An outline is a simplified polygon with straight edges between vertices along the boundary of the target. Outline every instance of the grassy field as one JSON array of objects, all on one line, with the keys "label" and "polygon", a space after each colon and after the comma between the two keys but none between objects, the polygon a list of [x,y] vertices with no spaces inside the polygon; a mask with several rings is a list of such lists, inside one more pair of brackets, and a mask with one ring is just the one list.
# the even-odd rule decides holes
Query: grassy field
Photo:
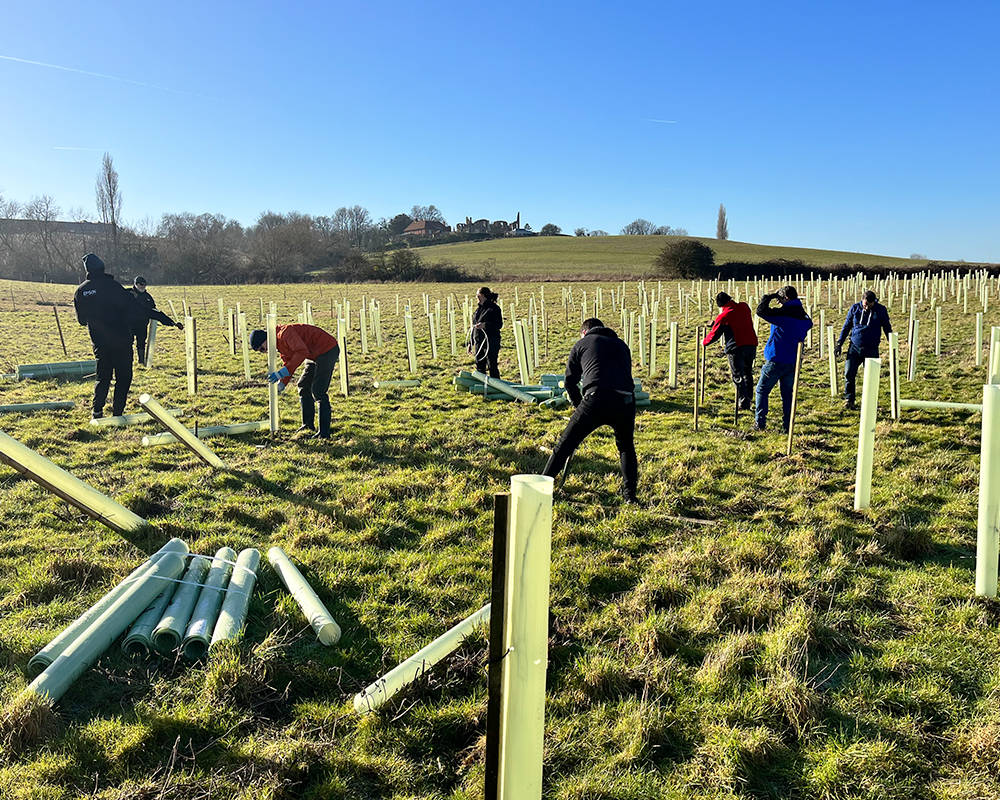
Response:
[{"label": "grassy field", "polygon": [[[464,268],[471,274],[489,274],[495,277],[524,280],[576,279],[580,278],[612,280],[653,274],[653,260],[666,244],[678,238],[663,236],[632,236],[576,237],[559,236],[503,239],[422,247],[417,250],[426,261],[446,261]],[[819,266],[843,263],[868,266],[922,264],[927,262],[869,254],[765,245],[701,238],[715,253],[715,262],[740,261],[753,263],[774,259],[800,260],[809,265]]]},{"label": "grassy field", "polygon": [[[299,416],[292,391],[283,396],[281,433],[207,440],[232,469],[214,474],[179,446],[143,448],[139,439],[155,425],[99,431],[89,427],[90,381],[0,383],[0,403],[75,399],[76,411],[0,416],[0,428],[154,523],[156,534],[130,541],[91,521],[5,466],[0,469],[0,793],[4,800],[204,798],[480,798],[486,710],[485,635],[478,637],[379,712],[360,719],[351,707],[352,694],[488,600],[493,493],[505,490],[513,473],[539,472],[568,415],[456,393],[449,378],[469,360],[439,341],[440,359],[432,363],[426,325],[416,314],[421,388],[391,391],[372,389],[372,380],[407,377],[403,329],[394,301],[471,294],[473,286],[197,287],[186,292],[199,324],[202,389],[195,399],[186,395],[182,332],[160,329],[155,370],[137,369],[129,411],[143,390],[186,411],[190,426],[265,418],[265,383],[243,380],[241,359],[228,355],[214,302],[241,300],[255,323],[259,297],[278,302],[282,322],[294,321],[304,297],[313,301],[317,324],[331,329],[330,298],[380,299],[386,346],[362,356],[356,335],[350,341],[353,395],[334,399],[334,438],[328,445],[292,436]],[[668,798],[970,799],[1000,796],[1000,604],[973,598],[980,415],[910,412],[897,424],[888,420],[884,379],[871,511],[852,512],[858,418],[829,397],[826,361],[806,352],[795,452],[785,458],[783,436],[731,430],[732,389],[719,348],[709,350],[707,403],[697,435],[691,427],[693,325],[709,320],[708,306],[682,326],[680,388],[665,383],[666,335],[660,331],[659,374],[642,378],[654,401],[636,421],[642,507],[625,507],[618,498],[617,455],[609,430],[585,441],[554,507],[544,795],[557,800]],[[337,647],[321,647],[269,567],[262,567],[245,641],[202,664],[125,661],[116,645],[46,716],[25,728],[12,714],[28,658],[169,536],[182,536],[196,552],[279,544],[294,558],[344,630]],[[20,363],[63,360],[49,301],[57,301],[71,359],[91,357],[86,332],[71,319],[70,287],[0,283],[0,372]],[[920,312],[924,343],[914,383],[904,383],[903,396],[979,402],[985,369],[974,367],[972,318],[948,301],[942,358],[933,356],[933,318],[925,302]],[[565,321],[557,286],[547,284],[550,331],[541,371],[560,372],[580,319],[577,307]],[[161,308],[181,304],[182,288],[151,288]],[[501,371],[515,372],[510,332],[505,329]],[[520,311],[537,286],[520,283]],[[496,286],[506,309],[515,285]],[[987,323],[1000,325],[996,296]]]}]

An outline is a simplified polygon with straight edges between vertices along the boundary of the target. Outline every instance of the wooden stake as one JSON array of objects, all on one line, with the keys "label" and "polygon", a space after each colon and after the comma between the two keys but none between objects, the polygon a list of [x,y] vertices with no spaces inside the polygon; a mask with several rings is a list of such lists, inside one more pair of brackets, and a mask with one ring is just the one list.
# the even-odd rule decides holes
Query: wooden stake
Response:
[{"label": "wooden stake", "polygon": [[68,354],[63,335],[56,305],[53,302],[52,306],[55,317],[56,325],[62,348],[64,352],[64,356],[68,358]]}]

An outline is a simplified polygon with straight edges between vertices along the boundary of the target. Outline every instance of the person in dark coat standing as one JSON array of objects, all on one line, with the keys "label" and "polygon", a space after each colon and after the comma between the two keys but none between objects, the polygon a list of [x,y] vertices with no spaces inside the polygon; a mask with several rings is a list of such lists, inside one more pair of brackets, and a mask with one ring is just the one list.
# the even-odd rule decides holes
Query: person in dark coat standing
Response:
[{"label": "person in dark coat standing", "polygon": [[[787,433],[790,424],[793,387],[799,344],[804,341],[813,324],[804,309],[793,286],[785,286],[776,293],[763,295],[755,314],[771,324],[770,336],[764,350],[765,363],[761,371],[756,389],[756,401],[754,429],[763,431],[766,426],[769,394],[776,384],[780,384],[783,412],[783,431]],[[772,308],[770,304],[776,298],[780,307]]]},{"label": "person in dark coat standing", "polygon": [[564,386],[576,410],[570,419],[543,471],[543,475],[556,477],[579,445],[592,432],[605,424],[612,427],[619,452],[623,482],[622,493],[627,502],[637,503],[638,463],[634,444],[635,404],[631,354],[629,347],[597,318],[589,318],[582,324],[580,336],[569,354]]},{"label": "person in dark coat standing", "polygon": [[497,302],[498,295],[485,286],[477,291],[478,306],[473,315],[468,347],[469,353],[474,355],[477,370],[496,378],[500,377],[497,363],[501,340],[501,330],[503,326],[502,312]]},{"label": "person in dark coat standing", "polygon": [[128,290],[133,296],[139,305],[156,312],[154,313],[137,313],[134,319],[133,328],[137,359],[140,364],[146,361],[146,346],[150,319],[154,319],[163,324],[170,326],[182,327],[156,308],[155,300],[147,290],[147,282],[143,276],[136,276],[132,287]]},{"label": "person in dark coat standing", "polygon": [[115,382],[112,409],[113,416],[123,415],[133,375],[131,349],[135,319],[143,315],[148,320],[156,314],[170,325],[182,328],[182,324],[173,322],[159,312],[139,304],[128,290],[106,273],[104,263],[97,255],[90,253],[83,257],[86,279],[75,291],[74,304],[79,323],[88,327],[97,363],[97,379],[92,407],[94,419],[102,417],[113,375]]},{"label": "person in dark coat standing", "polygon": [[859,369],[866,358],[878,358],[881,335],[883,330],[887,339],[892,330],[887,308],[879,303],[874,292],[866,291],[861,302],[853,304],[849,310],[835,349],[835,355],[839,358],[845,340],[850,336],[850,340],[845,365],[845,388],[844,397],[847,410],[856,410],[856,377]]},{"label": "person in dark coat standing", "polygon": [[741,410],[751,408],[753,389],[753,365],[757,351],[758,340],[749,305],[743,302],[736,303],[728,293],[720,292],[715,299],[720,311],[711,329],[703,340],[703,345],[707,346],[721,337],[723,341],[724,351],[728,359],[733,381],[737,389],[738,406]]}]

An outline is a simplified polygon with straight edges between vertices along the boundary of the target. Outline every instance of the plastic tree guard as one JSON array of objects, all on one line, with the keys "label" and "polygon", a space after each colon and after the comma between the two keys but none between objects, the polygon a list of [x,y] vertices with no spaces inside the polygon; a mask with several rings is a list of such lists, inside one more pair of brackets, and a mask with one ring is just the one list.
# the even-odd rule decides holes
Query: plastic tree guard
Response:
[{"label": "plastic tree guard", "polygon": [[188,554],[188,547],[181,539],[173,538],[128,575],[124,580],[103,596],[29,660],[27,667],[28,674],[33,677],[41,672],[55,660],[75,638],[116,601],[138,575],[149,569],[151,565],[168,553],[177,553],[183,555]]},{"label": "plastic tree guard", "polygon": [[239,553],[233,571],[212,636],[210,647],[222,641],[237,641],[241,636],[245,623],[251,595],[256,581],[256,574],[260,561],[260,552],[255,549],[245,549]]},{"label": "plastic tree guard", "polygon": [[142,394],[139,399],[140,404],[144,406],[159,422],[171,432],[185,445],[208,465],[220,469],[225,469],[225,463],[178,421],[168,414],[166,410],[153,398],[148,394]]},{"label": "plastic tree guard", "polygon": [[400,691],[423,675],[433,666],[456,650],[473,631],[489,623],[491,606],[487,604],[434,640],[412,656],[408,658],[356,695],[353,702],[355,709],[360,715],[375,710],[388,701]]},{"label": "plastic tree guard", "polygon": [[231,575],[237,555],[233,548],[223,547],[216,552],[209,572],[194,609],[183,640],[182,651],[186,659],[197,660],[207,656],[211,638]]},{"label": "plastic tree guard", "polygon": [[[104,417],[91,419],[90,424],[97,427],[113,427],[128,426],[143,423],[154,419],[152,416],[146,413],[133,414]],[[184,412],[180,409],[170,409],[165,412],[175,417],[182,416]]]},{"label": "plastic tree guard", "polygon": [[294,564],[280,547],[273,547],[268,550],[268,561],[297,603],[322,644],[330,646],[340,640],[341,629],[322,602]]},{"label": "plastic tree guard", "polygon": [[187,567],[181,582],[177,585],[172,598],[163,615],[153,630],[152,641],[155,648],[162,653],[167,653],[176,649],[180,646],[210,566],[209,560],[199,556],[194,556]]},{"label": "plastic tree guard", "polygon": [[163,590],[164,580],[174,580],[184,569],[184,556],[173,551],[164,555],[134,579],[128,582],[125,589],[106,610],[75,638],[57,658],[28,686],[28,690],[54,702],[59,700],[76,679],[105,652],[124,631]]},{"label": "plastic tree guard", "polygon": [[80,509],[95,519],[116,530],[127,533],[134,532],[148,525],[147,521],[117,503],[6,434],[0,431],[0,460],[64,500]]},{"label": "plastic tree guard", "polygon": [[0,405],[0,413],[32,413],[37,411],[54,410],[69,410],[75,407],[75,401],[56,401],[54,402],[45,402],[16,404]]},{"label": "plastic tree guard", "polygon": [[[254,422],[249,422],[230,425],[200,427],[197,431],[197,438],[201,439],[217,436],[230,436],[270,430],[270,420],[261,420]],[[142,446],[157,446],[175,443],[179,440],[171,433],[166,432],[142,437]],[[195,431],[189,429],[190,434],[194,437]]]}]

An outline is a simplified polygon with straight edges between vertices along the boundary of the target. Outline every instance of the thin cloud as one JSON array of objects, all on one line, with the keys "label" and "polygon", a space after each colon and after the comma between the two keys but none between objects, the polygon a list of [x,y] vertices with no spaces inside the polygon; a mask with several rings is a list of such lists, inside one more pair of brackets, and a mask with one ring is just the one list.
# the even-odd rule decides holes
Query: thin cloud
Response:
[{"label": "thin cloud", "polygon": [[678,124],[678,120],[672,120],[649,118],[644,118],[644,121],[663,124]]},{"label": "thin cloud", "polygon": [[36,66],[95,77],[176,94],[196,96],[200,96],[193,92],[185,91],[134,80],[123,77],[44,62],[5,55],[0,55],[0,60]]}]

